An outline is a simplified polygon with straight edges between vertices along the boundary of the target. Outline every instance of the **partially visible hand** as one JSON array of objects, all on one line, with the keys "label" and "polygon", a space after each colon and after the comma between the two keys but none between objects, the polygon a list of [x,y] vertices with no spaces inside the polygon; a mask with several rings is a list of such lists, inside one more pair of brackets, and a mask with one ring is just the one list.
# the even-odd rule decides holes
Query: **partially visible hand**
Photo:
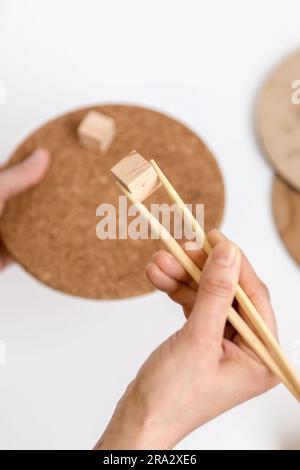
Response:
[{"label": "partially visible hand", "polygon": [[171,298],[183,306],[187,320],[183,327],[157,348],[146,361],[120,401],[108,426],[96,448],[101,449],[165,449],[172,448],[185,436],[198,427],[229,409],[266,391],[277,384],[277,380],[227,322],[227,312],[233,302],[238,280],[272,331],[276,336],[276,326],[269,297],[266,289],[247,260],[236,246],[223,238],[218,232],[214,231],[209,237],[211,243],[214,247],[211,256],[206,260],[202,251],[190,252],[194,260],[204,270],[198,289],[177,261],[167,252],[158,252],[147,268],[148,277],[155,287],[168,293]]},{"label": "partially visible hand", "polygon": [[[43,149],[37,149],[23,161],[7,169],[0,171],[0,218],[4,210],[6,202],[12,197],[17,194],[24,191],[40,182],[45,173],[49,163],[49,155],[47,151]],[[11,262],[11,258],[0,238],[0,271]]]}]

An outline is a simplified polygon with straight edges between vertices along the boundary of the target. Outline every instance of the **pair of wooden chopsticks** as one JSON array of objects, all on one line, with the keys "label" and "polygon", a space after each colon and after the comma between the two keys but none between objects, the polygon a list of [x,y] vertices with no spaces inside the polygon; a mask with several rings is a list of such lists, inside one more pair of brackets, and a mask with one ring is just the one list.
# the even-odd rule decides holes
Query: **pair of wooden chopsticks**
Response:
[{"label": "pair of wooden chopsticks", "polygon": [[[235,297],[258,336],[252,330],[237,312],[231,306],[228,313],[228,319],[235,329],[265,364],[280,380],[285,385],[298,401],[300,401],[300,380],[292,365],[288,360],[275,337],[269,329],[251,301],[241,287],[238,285]],[[152,227],[166,247],[181,264],[198,285],[201,277],[201,271],[189,257],[174,238],[170,234],[141,202],[121,184],[117,182],[118,186],[133,204],[138,208],[140,212],[149,222]],[[206,254],[209,255],[212,249],[206,237],[204,232],[194,217],[154,160],[150,162],[163,186],[167,192],[172,201],[176,203],[178,208],[183,216],[189,221],[196,235],[196,240],[201,243]]]}]

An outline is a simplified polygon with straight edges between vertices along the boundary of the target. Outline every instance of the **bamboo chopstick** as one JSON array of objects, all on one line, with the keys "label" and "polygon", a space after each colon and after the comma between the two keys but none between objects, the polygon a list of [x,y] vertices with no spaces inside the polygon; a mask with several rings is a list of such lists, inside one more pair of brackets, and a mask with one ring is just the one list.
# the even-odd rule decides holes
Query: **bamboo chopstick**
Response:
[{"label": "bamboo chopstick", "polygon": [[[297,396],[300,401],[300,380],[294,368],[284,353],[275,337],[269,329],[251,301],[241,287],[238,285],[236,293],[236,299],[242,308],[245,314],[257,333],[277,362],[282,371],[295,390],[297,390]],[[186,218],[190,221],[195,232],[197,241],[202,242],[204,251],[209,255],[212,249],[203,230],[198,223],[181,198],[166,177],[154,160],[150,160],[150,163],[156,172],[159,179],[166,190],[170,197],[177,205]]]},{"label": "bamboo chopstick", "polygon": [[[201,277],[201,270],[194,263],[184,251],[175,239],[170,234],[141,202],[121,184],[117,181],[117,185],[134,205],[137,207],[140,212],[150,223],[152,228],[157,234],[167,248],[186,270],[198,285]],[[298,390],[289,382],[278,366],[274,359],[264,345],[235,310],[231,307],[228,314],[228,319],[233,326],[246,342],[255,352],[266,365],[280,380],[289,390],[293,394],[298,401],[299,399]]]}]

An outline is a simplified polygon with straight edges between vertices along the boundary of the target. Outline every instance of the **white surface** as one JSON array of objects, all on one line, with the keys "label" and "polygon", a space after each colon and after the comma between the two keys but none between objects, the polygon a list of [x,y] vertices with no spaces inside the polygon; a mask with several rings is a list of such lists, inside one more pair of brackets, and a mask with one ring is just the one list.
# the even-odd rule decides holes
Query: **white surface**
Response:
[{"label": "white surface", "polygon": [[[0,152],[2,162],[25,135],[48,119],[67,110],[92,103],[123,101],[157,108],[183,120],[203,136],[215,153],[223,172],[227,191],[223,230],[243,247],[270,288],[277,314],[282,343],[291,358],[294,342],[300,340],[300,304],[299,271],[280,242],[272,220],[270,205],[270,189],[272,174],[255,143],[252,116],[256,93],[266,74],[276,61],[299,45],[300,2],[296,1],[254,0],[250,2],[211,0],[93,1],[39,0],[0,0],[0,78],[6,85],[7,103],[0,105]],[[69,297],[46,288],[15,266],[0,276],[0,339],[6,343],[7,365],[0,365],[0,448],[91,448],[102,432],[118,398],[144,359],[155,346],[180,326],[182,319],[179,309],[159,293],[122,302],[96,302]],[[235,448],[300,448],[300,408],[288,393],[281,387],[266,395],[237,408],[195,432],[178,446],[182,449]]]}]

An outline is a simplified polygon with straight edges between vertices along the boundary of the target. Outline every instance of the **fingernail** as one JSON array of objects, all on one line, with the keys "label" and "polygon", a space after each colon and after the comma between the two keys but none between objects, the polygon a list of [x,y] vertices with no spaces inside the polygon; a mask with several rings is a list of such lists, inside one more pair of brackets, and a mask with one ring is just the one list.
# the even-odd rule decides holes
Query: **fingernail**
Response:
[{"label": "fingernail", "polygon": [[163,255],[168,257],[172,259],[174,259],[173,255],[169,252],[164,250],[160,250],[160,251],[154,253],[152,257],[154,261],[156,258],[156,257],[163,254]]},{"label": "fingernail", "polygon": [[171,259],[174,259],[174,257],[170,252],[166,251],[164,252],[166,256],[167,256]]},{"label": "fingernail", "polygon": [[185,242],[183,246],[186,251],[198,251],[202,248],[200,244],[194,241],[187,241],[189,242]]},{"label": "fingernail", "polygon": [[214,262],[221,266],[228,267],[232,266],[236,258],[237,249],[236,248],[233,244],[225,243],[220,243],[214,248],[212,254],[212,258],[213,262]]},{"label": "fingernail", "polygon": [[37,161],[46,159],[44,158],[49,156],[47,150],[41,148],[37,148],[39,149],[34,150],[31,155],[30,155],[28,159],[32,162],[33,161]]}]

